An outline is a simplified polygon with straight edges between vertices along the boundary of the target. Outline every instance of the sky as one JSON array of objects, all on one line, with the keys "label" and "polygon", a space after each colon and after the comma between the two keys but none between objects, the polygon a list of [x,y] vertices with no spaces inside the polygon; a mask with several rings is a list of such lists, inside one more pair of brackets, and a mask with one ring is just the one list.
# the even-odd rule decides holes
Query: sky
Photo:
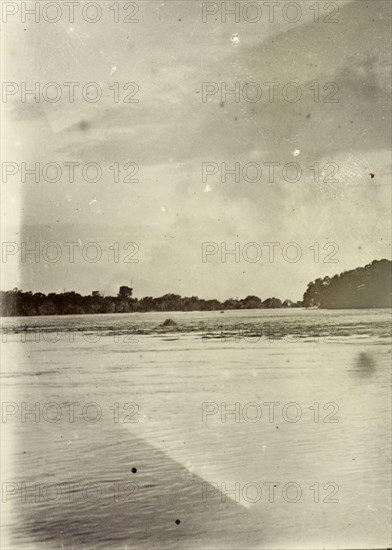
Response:
[{"label": "sky", "polygon": [[[102,17],[96,24],[83,20],[80,11],[89,2],[79,2],[73,23],[64,9],[58,22],[23,20],[21,12],[9,16],[3,27],[3,81],[14,83],[2,104],[4,136],[2,160],[14,174],[3,174],[2,197],[3,289],[17,288],[48,293],[71,289],[87,295],[94,289],[109,295],[116,294],[120,285],[133,286],[135,296],[158,296],[167,293],[223,299],[250,295],[300,300],[310,280],[368,264],[375,259],[390,258],[391,243],[390,73],[390,3],[385,0],[336,2],[340,10],[331,16],[335,23],[324,22],[326,2],[320,2],[320,21],[316,23],[309,2],[300,2],[302,12],[297,23],[284,20],[296,17],[293,11],[282,12],[285,2],[281,2],[271,23],[261,1],[262,17],[253,24],[241,16],[239,22],[229,15],[223,23],[220,10],[203,22],[201,2],[146,0],[138,3],[137,23],[122,21],[132,10],[120,1],[120,22],[114,22],[113,2],[101,1]],[[221,94],[222,86],[232,90],[237,82],[241,91],[247,82],[258,83],[263,95],[258,102]],[[58,163],[63,176],[54,183],[54,172],[21,178],[22,165]],[[81,91],[89,81],[101,85],[102,98],[94,103],[84,100]],[[298,182],[284,180],[282,167],[295,161],[303,172]],[[99,181],[90,183],[81,170],[88,163],[98,163],[103,174]],[[248,178],[220,177],[223,162],[228,169],[249,165]],[[56,102],[45,101],[44,85],[55,81],[63,96]],[[303,95],[294,103],[282,94],[286,83],[295,82]],[[31,96],[22,97],[23,81],[28,90],[39,84],[38,102]],[[22,257],[22,242],[29,249],[39,242],[39,255]],[[203,162],[220,171],[207,179],[202,177]],[[213,243],[209,249],[217,252],[203,260],[201,243]],[[77,82],[74,102],[69,102],[67,82]],[[208,81],[217,92],[203,99],[203,84]],[[267,163],[278,163],[273,183],[269,181]],[[268,101],[268,82],[276,82],[274,101]],[[65,163],[78,162],[72,182]],[[222,249],[234,249],[237,242],[240,255],[221,255]],[[252,182],[255,166],[263,168],[262,177]],[[64,243],[75,243],[73,260]],[[271,262],[268,242],[277,242]],[[115,181],[115,166],[121,167],[119,181]],[[319,166],[319,182],[310,167]],[[97,249],[102,257],[93,262]],[[51,241],[57,248],[44,248]],[[262,254],[254,263],[255,251]],[[113,101],[117,89],[120,101]],[[314,100],[318,85],[319,101]]]}]

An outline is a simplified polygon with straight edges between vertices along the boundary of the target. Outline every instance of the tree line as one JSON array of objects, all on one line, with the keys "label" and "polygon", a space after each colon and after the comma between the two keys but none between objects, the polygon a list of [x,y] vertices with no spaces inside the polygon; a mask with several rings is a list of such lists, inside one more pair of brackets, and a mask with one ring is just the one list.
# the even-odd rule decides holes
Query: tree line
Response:
[{"label": "tree line", "polygon": [[314,281],[309,283],[303,298],[303,307],[317,307],[329,309],[374,308],[385,308],[392,307],[391,269],[392,263],[390,260],[383,259],[381,260],[375,260],[370,264],[329,277],[319,278]]},{"label": "tree line", "polygon": [[392,307],[391,278],[391,260],[375,260],[369,265],[329,277],[319,278],[309,283],[302,301],[294,302],[288,299],[283,301],[274,297],[263,300],[256,296],[250,295],[243,299],[229,299],[222,302],[216,299],[205,300],[195,296],[185,297],[175,294],[166,294],[158,298],[146,297],[139,299],[132,297],[133,289],[127,286],[121,286],[117,296],[105,296],[94,290],[91,295],[84,296],[73,291],[60,293],[50,293],[46,295],[42,293],[24,292],[16,288],[11,291],[0,291],[0,308],[3,316],[25,316],[118,313],[159,311],[214,311],[248,309],[267,309],[304,307],[337,308],[341,309],[352,308],[373,308]]},{"label": "tree line", "polygon": [[73,291],[61,293],[51,293],[47,295],[40,293],[24,292],[16,288],[12,291],[0,292],[1,307],[3,316],[63,315],[76,314],[119,313],[160,311],[214,311],[219,310],[274,308],[289,307],[300,307],[302,302],[293,303],[290,299],[283,301],[274,297],[263,300],[256,296],[248,296],[243,299],[229,299],[222,302],[216,299],[204,300],[196,296],[188,297],[182,297],[176,294],[168,294],[155,298],[149,296],[139,299],[132,297],[133,288],[121,285],[117,296],[103,296],[96,290],[90,295],[84,296]]}]

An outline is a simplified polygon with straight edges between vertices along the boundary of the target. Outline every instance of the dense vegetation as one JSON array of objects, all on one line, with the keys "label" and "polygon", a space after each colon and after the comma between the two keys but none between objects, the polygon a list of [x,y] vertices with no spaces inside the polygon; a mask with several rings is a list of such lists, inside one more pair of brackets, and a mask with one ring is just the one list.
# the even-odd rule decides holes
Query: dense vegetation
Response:
[{"label": "dense vegetation", "polygon": [[159,298],[145,297],[139,300],[132,297],[132,289],[128,287],[121,287],[117,296],[103,296],[96,292],[89,296],[83,296],[75,292],[65,292],[60,294],[52,293],[47,295],[40,293],[23,292],[17,289],[0,293],[2,316],[62,315],[71,314],[119,313],[134,312],[163,311],[206,311],[236,309],[251,309],[302,306],[301,302],[294,304],[289,300],[282,302],[276,298],[269,298],[263,301],[255,296],[249,296],[244,299],[230,299],[223,302],[214,299],[210,300],[199,299],[198,297],[184,297],[174,294],[167,294]]},{"label": "dense vegetation", "polygon": [[0,308],[3,316],[23,316],[114,313],[161,311],[207,311],[245,309],[309,307],[334,308],[369,308],[392,307],[391,280],[391,260],[380,260],[361,268],[354,269],[332,277],[325,277],[309,283],[302,302],[282,301],[277,298],[268,298],[263,301],[257,296],[248,296],[243,299],[231,299],[221,302],[215,299],[206,300],[195,297],[184,297],[174,294],[167,294],[158,298],[146,297],[139,299],[132,297],[132,287],[121,286],[117,296],[103,296],[97,291],[86,297],[75,292],[53,293],[49,294],[26,292],[17,289],[0,293]]},{"label": "dense vegetation", "polygon": [[335,275],[331,278],[327,277],[317,279],[313,282],[309,283],[303,298],[303,305],[306,307],[312,307],[316,306],[321,308],[336,309],[363,308],[381,308],[392,307],[391,265],[391,261],[383,259],[379,261],[374,261],[370,264],[362,268],[358,268]]}]

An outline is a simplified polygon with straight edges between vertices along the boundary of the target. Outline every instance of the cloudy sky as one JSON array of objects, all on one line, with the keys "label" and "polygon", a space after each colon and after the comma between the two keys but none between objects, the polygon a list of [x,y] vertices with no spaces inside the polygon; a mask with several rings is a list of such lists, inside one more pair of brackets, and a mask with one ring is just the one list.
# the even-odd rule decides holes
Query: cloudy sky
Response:
[{"label": "cloudy sky", "polygon": [[[71,24],[65,11],[57,23],[22,21],[19,13],[9,17],[3,31],[3,80],[17,83],[17,90],[3,105],[5,134],[9,137],[3,149],[3,162],[17,162],[18,172],[3,181],[3,241],[27,244],[57,242],[62,252],[61,260],[53,264],[40,254],[39,261],[23,261],[20,252],[6,258],[2,289],[19,288],[41,292],[75,290],[85,294],[95,289],[115,294],[120,284],[132,284],[136,296],[159,295],[169,292],[211,298],[243,297],[250,294],[300,299],[308,281],[390,256],[390,71],[389,32],[390,3],[384,0],[339,2],[338,23],[324,23],[324,2],[320,2],[320,23],[316,23],[308,2],[300,2],[303,14],[297,23],[286,22],[279,5],[272,23],[265,12],[258,22],[221,20],[220,12],[203,23],[199,1],[139,1],[138,23],[115,22],[108,2],[102,2],[102,20],[94,24],[83,21],[78,8]],[[219,174],[202,181],[202,162],[219,164],[279,163],[274,183],[269,182],[266,170],[259,182],[221,180]],[[219,253],[202,263],[202,242],[228,243],[226,248],[258,242],[263,255],[254,263],[228,256],[223,264]],[[202,102],[202,82],[226,83],[227,88],[251,82],[259,83],[264,94],[258,103],[215,94]],[[22,182],[20,170],[22,164],[58,162],[64,175],[56,184],[29,176]],[[21,96],[22,81],[28,88],[58,82],[64,96],[56,103]],[[89,184],[77,167],[73,183],[68,177],[66,162],[99,163],[102,169],[102,180]],[[114,181],[112,165],[129,163],[138,164],[137,182]],[[102,99],[95,103],[85,102],[80,91],[87,82],[97,82],[103,89]],[[303,170],[301,179],[293,184],[282,179],[282,165],[296,161]],[[83,259],[82,247],[93,241],[102,249],[102,259],[93,264]],[[297,264],[283,260],[282,246],[295,241],[303,252]],[[301,85],[302,97],[296,102],[285,101],[281,88],[290,81]],[[125,83],[138,83],[137,103],[124,103]],[[122,250],[128,241],[138,243],[137,263],[124,262],[131,249]],[[332,248],[323,251],[323,245],[334,242],[338,263],[322,263]],[[338,102],[322,101],[334,88],[322,89],[327,82],[336,82]],[[323,171],[328,162],[339,167],[333,183]],[[277,82],[275,101],[269,103],[266,82]],[[265,242],[278,242],[274,261],[270,263]],[[65,82],[80,82],[71,104]],[[76,242],[75,261],[70,263],[67,242]],[[314,262],[314,251],[308,248],[320,242],[320,262]],[[119,83],[120,102],[113,102],[113,83]],[[315,182],[311,166],[320,164],[320,182]],[[320,102],[314,102],[315,82],[320,86]],[[114,261],[114,243],[119,243],[119,262]]]}]

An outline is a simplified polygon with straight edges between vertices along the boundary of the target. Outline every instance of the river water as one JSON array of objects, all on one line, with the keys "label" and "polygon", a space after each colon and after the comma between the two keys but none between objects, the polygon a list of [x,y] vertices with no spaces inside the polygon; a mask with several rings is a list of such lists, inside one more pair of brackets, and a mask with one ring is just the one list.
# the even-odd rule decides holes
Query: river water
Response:
[{"label": "river water", "polygon": [[[16,549],[143,548],[215,549],[233,548],[298,549],[390,547],[391,433],[390,310],[350,310],[328,311],[294,309],[220,312],[157,313],[3,319],[2,382],[3,387],[2,436],[2,489],[3,547]],[[162,325],[168,317],[177,325]]]}]

